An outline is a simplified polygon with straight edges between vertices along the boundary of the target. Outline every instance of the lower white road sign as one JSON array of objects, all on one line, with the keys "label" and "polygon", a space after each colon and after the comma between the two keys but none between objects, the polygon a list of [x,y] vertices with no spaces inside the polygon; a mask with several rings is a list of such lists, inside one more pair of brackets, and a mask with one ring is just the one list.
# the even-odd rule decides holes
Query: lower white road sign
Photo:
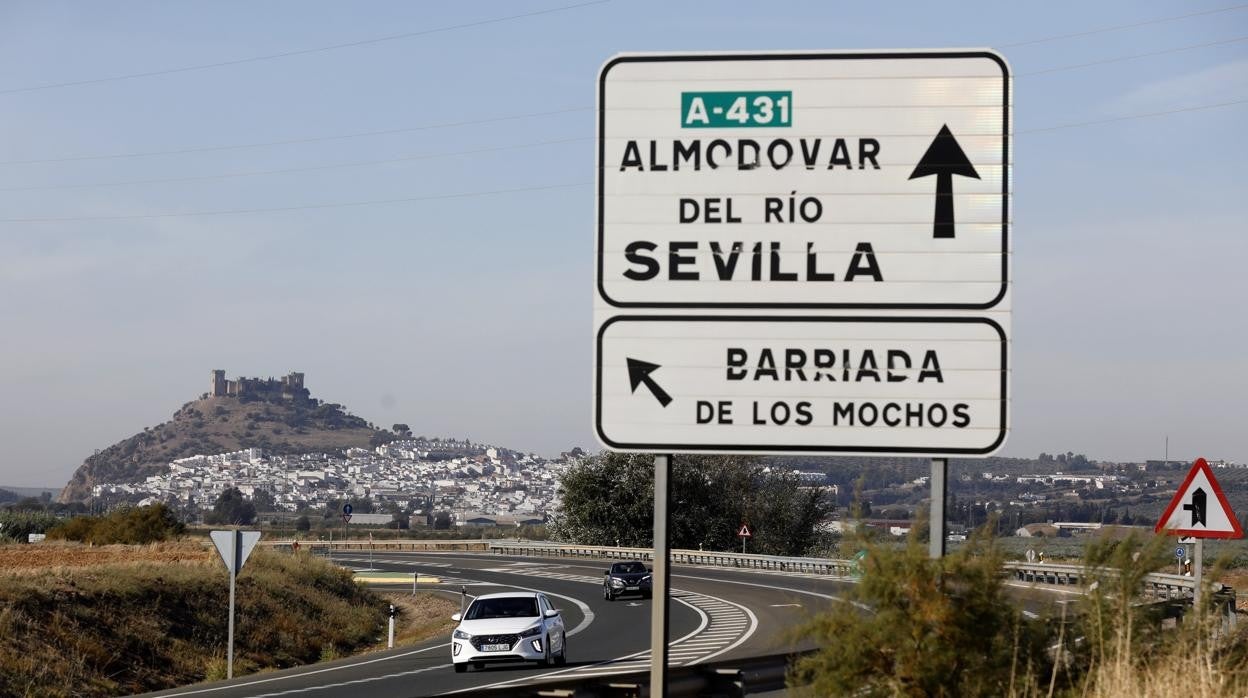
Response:
[{"label": "lower white road sign", "polygon": [[595,413],[599,438],[612,449],[641,451],[783,453],[910,453],[918,455],[987,454],[999,448],[1008,432],[1008,341],[1004,330],[991,319],[979,317],[834,317],[692,316],[614,316],[600,325],[597,346]]}]

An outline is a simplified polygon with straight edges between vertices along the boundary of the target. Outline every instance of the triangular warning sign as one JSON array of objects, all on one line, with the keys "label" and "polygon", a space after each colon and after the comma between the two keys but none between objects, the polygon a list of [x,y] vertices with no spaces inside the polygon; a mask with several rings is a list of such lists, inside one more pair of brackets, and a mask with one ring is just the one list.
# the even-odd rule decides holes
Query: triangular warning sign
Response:
[{"label": "triangular warning sign", "polygon": [[1214,475],[1205,459],[1198,458],[1175,496],[1159,519],[1154,531],[1200,538],[1243,538],[1243,531]]},{"label": "triangular warning sign", "polygon": [[747,524],[743,523],[738,533],[738,536],[744,538],[752,537],[752,534],[749,529]]},{"label": "triangular warning sign", "polygon": [[228,531],[213,531],[209,534],[223,561],[230,572],[237,574],[251,553],[261,536],[261,531],[242,531],[230,530]]}]

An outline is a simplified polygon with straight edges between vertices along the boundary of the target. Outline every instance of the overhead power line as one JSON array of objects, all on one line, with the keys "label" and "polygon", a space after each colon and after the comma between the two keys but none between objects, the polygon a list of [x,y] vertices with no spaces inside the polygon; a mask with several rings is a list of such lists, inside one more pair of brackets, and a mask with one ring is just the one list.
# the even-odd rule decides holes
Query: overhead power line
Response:
[{"label": "overhead power line", "polygon": [[1015,77],[1027,77],[1113,63],[1169,54],[1198,49],[1243,42],[1248,40],[1248,35],[1233,38],[1198,44],[1179,47],[1100,60],[1084,63],[1057,67],[1020,74]]},{"label": "overhead power line", "polygon": [[0,165],[32,164],[132,158],[167,155],[213,152],[284,145],[303,144],[433,130],[453,128],[557,115],[585,111],[591,111],[594,107],[577,107],[549,111],[525,113],[478,119],[387,129],[293,139],[212,146],[202,146],[156,151],[149,151],[21,160],[0,161]]},{"label": "overhead power line", "polygon": [[589,186],[589,182],[566,183],[484,191],[475,191],[411,197],[316,204],[280,207],[269,207],[148,214],[130,214],[99,216],[83,216],[32,218],[14,218],[0,219],[0,223],[109,221],[151,219],[216,216],[340,208],[470,198],[504,194],[544,191]]},{"label": "overhead power line", "polygon": [[1209,110],[1244,104],[1248,104],[1248,99],[1242,99],[1233,101],[1153,112],[1128,115],[1038,128],[1016,131],[1014,135],[1026,135],[1072,128],[1130,120],[1156,117],[1181,113]]},{"label": "overhead power line", "polygon": [[1241,10],[1248,8],[1248,3],[1230,6],[1144,21],[1046,37],[1007,44],[997,44],[1001,48],[1010,48],[1037,44],[1072,38],[1084,37],[1099,34],[1142,27],[1227,12]]},{"label": "overhead power line", "polygon": [[[227,145],[193,147],[164,150],[0,161],[0,165],[19,165],[116,159],[200,153],[275,146],[313,143],[482,124],[593,110],[587,106],[550,111],[500,116],[491,118],[409,127],[313,137]],[[1137,27],[1248,8],[1248,3],[1212,10],[1038,39],[999,46],[1005,48]],[[1028,76],[1071,70],[1098,65],[1245,41],[1248,37],[1238,37],[1231,39],[1067,66],[1063,66],[1022,74]],[[548,13],[611,1],[597,0],[596,1],[561,7],[529,14]],[[495,22],[529,15],[516,15],[482,22]],[[333,47],[306,50],[328,50]],[[445,31],[449,28],[425,32]],[[369,41],[390,40],[383,38]]]},{"label": "overhead power line", "polygon": [[283,174],[339,169],[425,160],[499,152],[594,140],[592,136],[561,139],[448,152],[419,154],[392,158],[275,169],[177,177],[171,177],[96,183],[10,187],[0,187],[1,192],[66,190],[166,183],[200,181]]},{"label": "overhead power line", "polygon": [[[277,207],[213,210],[151,214],[132,214],[97,216],[47,217],[10,218],[0,219],[0,224],[62,222],[108,221],[214,216],[327,209],[481,197],[494,195],[554,190],[590,186],[591,182],[573,182],[529,187],[387,199]],[[1025,135],[1136,119],[1157,117],[1179,113],[1209,110],[1244,104],[1248,104],[1248,98],[1225,102],[1163,111],[1135,114],[1096,120],[1017,131],[1014,135]]]},{"label": "overhead power line", "polygon": [[5,89],[0,90],[0,95],[22,93],[181,73],[252,63],[363,46],[500,23],[561,12],[609,2],[611,0],[589,0],[585,2],[441,27],[378,37],[349,42],[209,63],[104,77]]}]

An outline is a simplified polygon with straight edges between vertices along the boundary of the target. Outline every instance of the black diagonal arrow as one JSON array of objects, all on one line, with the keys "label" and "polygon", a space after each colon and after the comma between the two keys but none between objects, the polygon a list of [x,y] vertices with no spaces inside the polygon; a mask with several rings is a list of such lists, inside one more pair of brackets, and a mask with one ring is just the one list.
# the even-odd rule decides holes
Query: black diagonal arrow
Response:
[{"label": "black diagonal arrow", "polygon": [[661,388],[650,374],[661,367],[659,365],[630,358],[627,358],[628,370],[632,393],[635,393],[639,385],[645,384],[664,408],[672,402],[672,397]]},{"label": "black diagonal arrow", "polygon": [[935,174],[937,179],[933,234],[934,238],[955,238],[955,233],[952,176],[957,175],[979,179],[979,176],[946,124],[944,124],[908,179],[920,178]]}]

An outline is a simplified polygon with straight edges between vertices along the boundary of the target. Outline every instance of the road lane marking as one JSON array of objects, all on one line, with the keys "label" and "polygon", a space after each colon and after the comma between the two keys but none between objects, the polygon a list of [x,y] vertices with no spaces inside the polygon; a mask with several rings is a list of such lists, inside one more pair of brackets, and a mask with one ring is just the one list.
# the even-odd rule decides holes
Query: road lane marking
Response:
[{"label": "road lane marking", "polygon": [[175,693],[162,694],[162,698],[169,698],[243,688],[256,685],[297,678],[345,669],[349,669],[385,661],[389,661],[442,648],[449,647],[450,642],[390,656],[349,663],[341,665],[281,676],[277,676],[240,683],[233,683],[220,686],[197,689]]}]

